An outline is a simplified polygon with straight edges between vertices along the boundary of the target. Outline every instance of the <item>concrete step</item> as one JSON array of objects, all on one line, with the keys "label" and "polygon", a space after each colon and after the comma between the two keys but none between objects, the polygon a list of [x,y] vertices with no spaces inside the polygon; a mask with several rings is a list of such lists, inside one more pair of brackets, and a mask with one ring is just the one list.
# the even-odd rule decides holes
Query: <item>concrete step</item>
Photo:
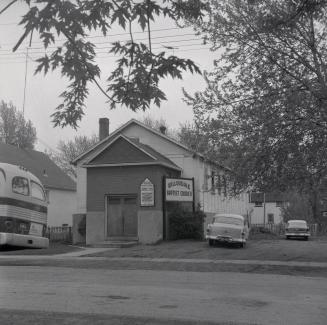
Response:
[{"label": "concrete step", "polygon": [[96,248],[124,248],[134,246],[138,244],[138,242],[136,241],[120,241],[114,240],[116,241],[108,241],[110,240],[106,241],[95,243],[89,246]]}]

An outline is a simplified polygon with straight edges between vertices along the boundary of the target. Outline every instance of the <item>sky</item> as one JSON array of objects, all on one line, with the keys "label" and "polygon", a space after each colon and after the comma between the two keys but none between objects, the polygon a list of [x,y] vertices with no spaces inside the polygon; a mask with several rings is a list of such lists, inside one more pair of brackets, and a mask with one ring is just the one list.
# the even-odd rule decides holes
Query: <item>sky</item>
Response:
[{"label": "sky", "polygon": [[[28,8],[23,2],[18,2],[5,11],[0,17],[0,100],[13,103],[19,110],[23,112],[26,119],[31,120],[37,131],[37,139],[36,149],[42,151],[56,151],[59,140],[71,140],[78,135],[87,135],[98,134],[98,119],[106,116],[110,121],[110,132],[114,130],[132,118],[141,120],[145,117],[165,120],[170,128],[178,128],[180,123],[191,122],[193,118],[192,108],[186,105],[183,101],[182,87],[191,94],[205,88],[205,83],[201,75],[183,74],[183,80],[164,79],[160,84],[161,89],[165,92],[168,99],[158,109],[155,105],[148,110],[135,113],[128,109],[119,107],[111,111],[105,97],[94,85],[90,85],[90,91],[86,104],[85,114],[76,131],[69,126],[64,128],[54,127],[50,116],[61,102],[59,96],[65,89],[66,81],[61,77],[60,72],[51,72],[46,75],[41,74],[33,75],[37,64],[33,61],[44,53],[36,35],[33,35],[32,43],[26,61],[26,50],[29,44],[26,42],[13,54],[12,49],[22,34],[22,27],[18,26],[19,21]],[[169,53],[193,60],[201,70],[211,71],[216,54],[210,51],[208,45],[203,45],[200,37],[195,35],[194,31],[190,28],[179,29],[172,21],[160,19],[152,27],[152,47],[164,50],[163,46],[171,46],[176,48]],[[107,38],[93,34],[90,40],[97,44],[98,57],[97,62],[101,70],[99,82],[106,89],[106,79],[114,68],[117,57],[107,53],[111,42],[128,38],[127,31],[113,27]],[[148,36],[138,32],[134,35],[134,39],[142,39]],[[10,0],[0,0],[0,10],[7,4],[11,2]]]}]

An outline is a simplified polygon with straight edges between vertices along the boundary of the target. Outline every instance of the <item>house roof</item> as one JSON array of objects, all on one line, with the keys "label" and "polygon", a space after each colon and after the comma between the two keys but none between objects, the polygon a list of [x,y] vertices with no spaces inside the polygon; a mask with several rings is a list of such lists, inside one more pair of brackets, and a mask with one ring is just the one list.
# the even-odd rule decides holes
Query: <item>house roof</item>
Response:
[{"label": "house roof", "polygon": [[264,198],[264,193],[260,192],[251,192],[250,195],[250,203],[261,202],[259,203],[268,202],[286,202],[287,200],[285,194],[279,192],[269,193],[265,193],[265,197]]},{"label": "house roof", "polygon": [[[181,171],[181,168],[169,159],[158,152],[149,146],[141,143],[137,140],[133,139],[119,133],[115,138],[110,141],[98,151],[97,151],[92,155],[90,155],[88,160],[84,162],[83,166],[90,167],[100,166],[127,165],[146,165],[152,164],[161,165],[176,170]],[[111,153],[110,150],[114,150]],[[114,145],[118,144],[118,146]]]},{"label": "house roof", "polygon": [[22,166],[26,168],[32,173],[39,178],[42,183],[46,188],[50,188],[54,189],[76,191],[76,183],[67,175],[45,154],[41,152],[29,149],[21,149],[17,147],[11,145],[5,144],[0,142],[0,162],[12,164]]},{"label": "house roof", "polygon": [[99,142],[73,160],[72,163],[76,165],[79,161],[83,159],[93,152],[97,151],[101,151],[103,147],[105,147],[107,143],[117,135],[121,133],[124,129],[133,124],[135,124],[163,138],[181,148],[187,151],[191,154],[199,157],[203,159],[209,163],[229,171],[231,170],[227,167],[223,166],[216,162],[206,159],[203,154],[194,151],[182,144],[176,140],[162,133],[135,119],[131,119],[120,127],[111,133],[110,135]]},{"label": "house roof", "polygon": [[[108,141],[113,138],[118,134],[122,132],[124,129],[133,124],[139,125],[140,126],[155,134],[184,149],[194,154],[195,152],[190,149],[186,146],[158,131],[135,119],[132,119],[127,122],[114,131],[108,136],[101,141],[100,141],[72,161],[73,164],[75,164],[86,156],[93,151],[97,150],[101,150],[102,147],[105,146]],[[203,157],[203,155],[201,154],[197,154],[201,157]]]}]

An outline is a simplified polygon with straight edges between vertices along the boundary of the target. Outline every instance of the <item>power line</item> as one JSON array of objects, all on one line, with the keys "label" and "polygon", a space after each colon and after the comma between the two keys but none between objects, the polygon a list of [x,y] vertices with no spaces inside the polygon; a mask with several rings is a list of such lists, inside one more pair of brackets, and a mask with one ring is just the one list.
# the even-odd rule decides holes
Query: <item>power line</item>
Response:
[{"label": "power line", "polygon": [[[118,36],[129,36],[130,34],[129,32],[126,32],[122,33],[108,34],[105,36],[101,35],[97,36],[87,36],[83,37],[84,39],[101,38],[106,38]],[[157,32],[177,30],[180,30],[191,29],[187,27],[185,28],[173,27],[171,28],[165,28],[159,29],[155,29],[151,32]],[[148,32],[144,31],[136,32],[138,31],[132,33],[135,34],[144,34]],[[57,42],[63,42],[67,40],[63,38],[62,38],[60,39],[58,39]],[[16,43],[0,43],[3,45],[13,45]],[[40,41],[34,41],[34,44],[41,44],[44,42]],[[195,35],[194,33],[191,35]]]},{"label": "power line", "polygon": [[[186,36],[194,36],[194,34],[190,33],[183,33],[185,34],[173,35],[169,35],[156,37],[152,37],[152,40],[155,40],[168,38],[168,39]],[[172,40],[162,41],[159,43],[168,42],[175,42],[196,40],[200,41],[202,39],[193,37],[192,38],[188,38],[180,40],[179,39],[175,40]],[[57,46],[50,46],[45,49],[44,47],[30,47],[31,50],[43,50],[45,51],[49,49],[55,49],[61,46],[63,46],[58,44]],[[115,42],[113,41],[107,41],[105,42],[95,42],[93,43],[95,46],[100,45],[110,44],[111,45]],[[7,48],[9,49],[0,49],[0,52],[10,52],[11,48]],[[135,43],[137,41],[142,41],[146,40],[147,42],[147,38],[142,38],[138,39],[134,39]],[[11,53],[15,54],[24,53],[23,50],[20,50],[15,52],[11,52]],[[122,42],[129,41],[129,39],[126,39],[122,40],[118,40]],[[157,42],[152,42],[152,44],[160,44]],[[102,48],[100,47],[95,47],[98,48]]]},{"label": "power line", "polygon": [[[10,59],[5,58],[5,59],[0,58],[0,65],[3,64],[25,64],[25,60],[21,61],[20,58],[14,58]],[[198,47],[200,48],[181,49],[173,49],[166,51],[169,52],[186,52],[203,51],[207,51],[211,49],[207,48],[204,48]],[[101,59],[112,59],[117,58],[117,56],[111,55],[107,55],[105,56],[100,56],[96,57],[96,60]],[[35,64],[35,60],[34,59],[30,57],[30,58]],[[10,60],[12,61],[7,61]]]}]

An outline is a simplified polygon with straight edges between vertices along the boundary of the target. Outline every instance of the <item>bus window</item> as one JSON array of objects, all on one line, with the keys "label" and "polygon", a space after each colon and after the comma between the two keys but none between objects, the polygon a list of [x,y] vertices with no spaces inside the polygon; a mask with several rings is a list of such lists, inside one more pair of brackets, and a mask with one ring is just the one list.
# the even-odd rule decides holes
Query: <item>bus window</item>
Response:
[{"label": "bus window", "polygon": [[28,179],[22,177],[17,176],[13,178],[12,183],[12,188],[13,192],[24,195],[28,196],[29,194],[29,188]]},{"label": "bus window", "polygon": [[43,201],[45,201],[45,197],[44,192],[41,186],[37,183],[33,181],[31,181],[31,196],[35,198],[39,199]]}]

